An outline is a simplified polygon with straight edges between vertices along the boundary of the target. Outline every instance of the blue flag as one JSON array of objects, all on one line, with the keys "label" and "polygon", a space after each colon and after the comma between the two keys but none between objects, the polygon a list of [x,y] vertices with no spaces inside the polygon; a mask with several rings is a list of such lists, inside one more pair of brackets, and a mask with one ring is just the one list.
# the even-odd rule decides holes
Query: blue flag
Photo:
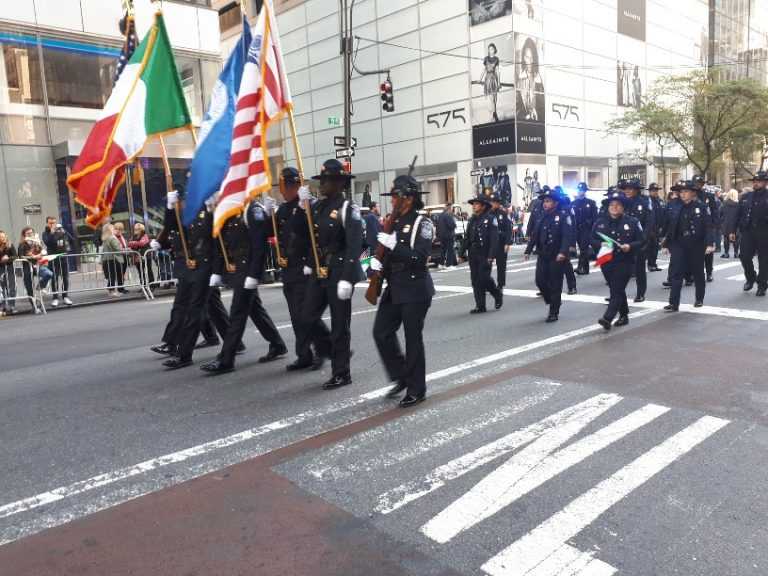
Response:
[{"label": "blue flag", "polygon": [[232,52],[214,87],[209,108],[205,115],[200,129],[198,145],[190,167],[191,175],[187,184],[186,199],[183,214],[183,225],[189,225],[202,208],[206,200],[218,191],[228,171],[237,99],[249,46],[252,40],[248,22],[244,18],[242,36]]}]

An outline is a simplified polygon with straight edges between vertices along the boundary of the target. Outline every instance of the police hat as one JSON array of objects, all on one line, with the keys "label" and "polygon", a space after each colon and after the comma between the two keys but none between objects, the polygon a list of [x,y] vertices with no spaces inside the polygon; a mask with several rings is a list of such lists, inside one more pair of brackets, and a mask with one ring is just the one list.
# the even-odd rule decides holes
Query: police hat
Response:
[{"label": "police hat", "polygon": [[547,193],[551,192],[551,188],[547,185],[543,185],[538,191],[538,195],[541,196]]},{"label": "police hat", "polygon": [[681,180],[669,188],[672,191],[679,192],[683,190],[697,191],[696,183],[692,180]]},{"label": "police hat", "polygon": [[417,180],[410,176],[402,175],[395,178],[390,192],[385,192],[379,195],[384,196],[416,197],[418,197],[423,193]]},{"label": "police hat", "polygon": [[491,200],[489,196],[482,193],[477,196],[473,198],[468,201],[469,204],[481,203],[487,206],[491,206]]},{"label": "police hat", "polygon": [[541,194],[539,196],[540,199],[544,200],[548,198],[560,203],[563,197],[555,190],[551,189],[547,186],[545,191]]},{"label": "police hat", "polygon": [[606,202],[609,204],[614,201],[619,201],[622,205],[626,207],[628,200],[629,200],[624,193],[616,191],[609,193],[606,197]]},{"label": "police hat", "polygon": [[704,177],[700,175],[694,175],[691,181],[694,185],[702,185],[706,182],[705,181]]},{"label": "police hat", "polygon": [[649,191],[654,190],[660,190],[661,188],[655,183],[651,183],[648,187],[648,189]]},{"label": "police hat", "polygon": [[337,159],[329,159],[324,162],[320,174],[313,177],[312,180],[333,179],[341,179],[346,180],[355,178],[355,176],[347,172],[344,168],[343,164]]},{"label": "police hat", "polygon": [[582,191],[586,192],[587,191],[589,190],[588,184],[584,182],[580,182],[577,186],[577,190],[581,192]]},{"label": "police hat", "polygon": [[637,191],[643,190],[642,184],[639,178],[633,178],[629,179],[621,179],[617,184],[616,188],[620,190],[629,188],[630,189],[639,190]]},{"label": "police hat", "polygon": [[493,192],[488,195],[487,195],[489,199],[491,202],[502,203],[502,200],[500,195],[497,191],[493,191]]},{"label": "police hat", "polygon": [[282,178],[285,184],[301,184],[301,177],[297,169],[289,166],[284,168],[281,173]]},{"label": "police hat", "polygon": [[768,181],[768,171],[758,171],[752,179],[752,181]]}]

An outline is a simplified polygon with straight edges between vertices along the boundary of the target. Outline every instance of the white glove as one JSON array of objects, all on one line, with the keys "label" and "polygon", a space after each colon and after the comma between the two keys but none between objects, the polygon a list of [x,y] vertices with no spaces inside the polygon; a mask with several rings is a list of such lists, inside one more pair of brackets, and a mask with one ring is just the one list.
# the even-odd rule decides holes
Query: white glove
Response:
[{"label": "white glove", "polygon": [[300,201],[308,201],[312,199],[312,194],[311,196],[310,190],[308,186],[303,186],[299,188],[298,195]]},{"label": "white glove", "polygon": [[167,193],[167,209],[173,210],[179,200],[179,196],[178,191],[174,190]]},{"label": "white glove", "polygon": [[271,216],[274,211],[276,207],[276,202],[272,197],[266,196],[263,201],[262,204],[267,215],[267,216]]},{"label": "white glove", "polygon": [[162,246],[161,245],[156,239],[152,239],[150,242],[150,248],[153,250],[157,251],[161,250]]},{"label": "white glove", "polygon": [[221,275],[216,274],[212,274],[210,278],[209,285],[211,287],[220,287],[224,285],[223,280]]},{"label": "white glove", "polygon": [[208,212],[214,212],[216,205],[216,197],[217,196],[213,195],[206,199],[204,203],[206,208]]},{"label": "white glove", "polygon": [[245,278],[244,287],[247,290],[252,290],[257,288],[258,284],[258,280],[252,277],[249,276]]},{"label": "white glove", "polygon": [[343,280],[340,280],[337,285],[337,296],[339,300],[345,301],[350,299],[352,295],[353,289],[353,285],[347,281]]},{"label": "white glove", "polygon": [[377,236],[378,242],[387,248],[393,250],[397,243],[396,234],[392,233],[393,234],[388,234],[383,232],[379,232]]},{"label": "white glove", "polygon": [[313,271],[309,266],[304,266],[302,270],[304,275],[307,276],[311,276]]},{"label": "white glove", "polygon": [[370,264],[370,268],[375,271],[377,272],[382,270],[383,268],[381,261],[380,261],[375,257],[371,259]]}]

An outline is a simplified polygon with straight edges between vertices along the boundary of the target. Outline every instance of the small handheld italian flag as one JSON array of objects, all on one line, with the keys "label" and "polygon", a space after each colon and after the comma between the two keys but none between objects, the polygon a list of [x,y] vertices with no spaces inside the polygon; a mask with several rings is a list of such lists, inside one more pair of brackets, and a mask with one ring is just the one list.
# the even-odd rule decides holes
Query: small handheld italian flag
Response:
[{"label": "small handheld italian flag", "polygon": [[601,267],[613,260],[614,249],[618,244],[611,238],[597,231],[597,233],[603,240],[601,247],[597,255],[595,266],[597,267]]}]

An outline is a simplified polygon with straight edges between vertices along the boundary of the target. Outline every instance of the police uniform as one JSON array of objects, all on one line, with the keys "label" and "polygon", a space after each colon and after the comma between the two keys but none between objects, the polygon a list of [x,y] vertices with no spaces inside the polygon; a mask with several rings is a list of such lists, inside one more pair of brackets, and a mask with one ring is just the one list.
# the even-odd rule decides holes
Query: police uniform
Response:
[{"label": "police uniform", "polygon": [[[649,272],[661,271],[657,264],[659,249],[659,239],[663,232],[664,224],[665,204],[661,198],[657,196],[649,196],[652,206],[653,213],[655,217],[655,227],[651,230],[646,230],[647,250],[647,268]],[[649,184],[649,191],[656,191],[661,190],[656,183]]]},{"label": "police uniform", "polygon": [[492,263],[497,254],[499,239],[499,227],[498,220],[490,207],[489,197],[482,195],[469,201],[470,204],[479,203],[485,205],[485,211],[479,215],[470,216],[462,248],[462,256],[468,258],[476,307],[470,313],[486,313],[486,291],[494,297],[496,310],[503,306],[503,294],[494,281],[491,275]]},{"label": "police uniform", "polygon": [[[312,179],[323,181],[327,179],[339,182],[339,189],[331,196],[320,199],[311,205],[315,237],[321,265],[328,273],[326,278],[314,277],[310,280],[302,312],[303,323],[308,331],[316,326],[326,308],[330,308],[331,320],[331,343],[332,377],[323,385],[323,389],[334,389],[351,383],[350,368],[351,344],[351,299],[355,284],[365,278],[359,260],[362,251],[363,226],[359,207],[352,202],[346,200],[340,188],[354,176],[346,172],[339,161],[332,159],[324,163],[322,172]],[[348,297],[343,300],[338,296],[343,293]]]},{"label": "police uniform", "polygon": [[[234,216],[227,220],[220,231],[222,242],[217,242],[213,282],[221,280],[230,286],[233,292],[230,310],[230,325],[217,358],[201,367],[204,371],[212,373],[223,373],[233,370],[236,352],[245,330],[248,318],[251,318],[260,334],[269,344],[269,352],[258,361],[263,363],[275,359],[287,353],[287,348],[274,323],[264,308],[258,292],[257,283],[263,272],[265,256],[268,248],[267,239],[271,232],[271,227],[265,207],[257,202],[251,202],[242,215]],[[234,270],[227,269],[222,247],[222,243],[227,252],[227,260]]]},{"label": "police uniform", "polygon": [[[530,256],[535,249],[538,256],[536,268],[536,284],[549,308],[548,322],[554,322],[558,320],[560,307],[564,273],[564,261],[558,261],[558,256],[568,258],[572,237],[572,221],[569,213],[562,209],[556,204],[555,208],[548,212],[544,209],[541,216],[536,222],[525,251],[526,256]],[[559,202],[559,197],[551,192],[542,195],[542,200],[549,198]]]},{"label": "police uniform", "polygon": [[[757,296],[765,296],[768,288],[768,188],[762,187],[744,194],[740,200],[737,227],[741,234],[741,249],[740,258],[744,271],[746,279],[744,290],[749,292],[757,281],[758,288]],[[764,183],[768,180],[768,173],[759,171],[753,180]],[[753,260],[756,255],[758,259],[759,272],[755,271]]]},{"label": "police uniform", "polygon": [[[610,290],[610,297],[608,306],[602,318],[598,321],[606,330],[610,330],[613,321],[618,313],[619,319],[614,325],[621,326],[628,324],[629,310],[626,293],[626,288],[634,270],[636,256],[642,250],[644,243],[644,236],[641,226],[636,218],[623,214],[619,218],[614,218],[609,214],[598,217],[593,229],[592,242],[595,252],[599,251],[601,244],[605,241],[600,235],[610,238],[617,243],[614,247],[611,260],[603,264],[601,268],[608,282]],[[621,193],[615,193],[607,198],[608,202],[617,201],[625,205],[628,199]],[[619,247],[626,244],[630,246],[629,252],[623,252]]]},{"label": "police uniform", "polygon": [[[714,244],[714,231],[707,205],[696,198],[686,205],[680,198],[669,203],[666,216],[667,222],[664,244],[670,252],[669,281],[671,285],[669,305],[664,308],[668,311],[675,311],[679,309],[681,291],[684,277],[688,274],[692,275],[696,284],[695,307],[703,306],[706,286],[704,264],[704,258],[707,247]],[[695,185],[688,180],[673,186],[673,190],[696,190]]]},{"label": "police uniform", "polygon": [[[589,265],[591,252],[592,238],[592,230],[597,219],[598,211],[595,201],[585,196],[579,196],[573,201],[572,206],[575,217],[575,225],[577,240],[579,251],[579,260],[576,272],[578,274],[585,275],[589,274]],[[579,192],[585,192],[589,190],[587,184],[583,182],[578,185]]]},{"label": "police uniform", "polygon": [[571,229],[571,237],[567,261],[563,263],[564,273],[567,285],[569,295],[577,294],[576,276],[571,259],[571,255],[575,255],[578,240],[575,222],[575,215],[570,198],[561,186],[557,186],[553,189],[559,195],[560,208],[565,211],[570,215],[572,224]]},{"label": "police uniform", "polygon": [[[375,269],[381,267],[386,286],[380,301],[373,329],[374,340],[390,380],[397,383],[386,395],[392,399],[407,389],[407,394],[400,404],[405,407],[420,403],[426,396],[426,366],[423,333],[425,319],[435,291],[428,265],[435,230],[429,218],[418,214],[420,189],[416,180],[408,176],[400,176],[395,180],[392,192],[386,195],[409,196],[415,198],[414,206],[410,211],[397,217],[390,236],[395,248],[388,249],[380,267],[378,260],[372,264]],[[405,355],[403,353],[396,334],[402,324],[405,338]]]},{"label": "police uniform", "polygon": [[[498,222],[498,241],[495,259],[496,263],[497,277],[497,285],[499,289],[503,289],[506,284],[507,262],[508,257],[507,248],[512,243],[512,227],[510,219],[504,207],[502,205],[497,209],[493,209],[492,212],[496,217]],[[492,194],[491,201],[501,203],[501,198],[497,192]]]},{"label": "police uniform", "polygon": [[[721,208],[721,203],[714,193],[704,188],[705,182],[702,176],[696,175],[693,180],[699,199],[707,206],[712,223],[713,233],[716,238],[721,226],[720,216]],[[713,282],[714,251],[713,253],[705,255],[705,260],[706,282]]]},{"label": "police uniform", "polygon": [[[639,180],[635,178],[630,180],[621,180],[616,187],[621,191],[625,191],[628,189],[633,189],[637,191],[636,195],[632,198],[627,197],[626,209],[626,213],[638,220],[644,232],[655,228],[655,217],[653,211],[653,207],[649,197],[642,195],[642,186]],[[634,275],[636,280],[636,293],[635,302],[644,302],[647,288],[647,273],[646,269],[647,255],[647,244],[644,244],[643,249],[636,254]]]},{"label": "police uniform", "polygon": [[[290,371],[311,367],[318,370],[322,365],[324,359],[330,357],[331,351],[330,333],[324,321],[320,319],[308,330],[302,322],[301,311],[311,277],[313,264],[310,249],[306,215],[297,197],[280,205],[275,216],[277,226],[276,240],[280,248],[281,255],[284,260],[281,270],[283,293],[287,303],[295,340],[296,361],[286,367]],[[300,176],[296,168],[288,167],[283,170],[282,177],[286,185],[302,184]],[[311,345],[315,348],[314,356]]]}]

